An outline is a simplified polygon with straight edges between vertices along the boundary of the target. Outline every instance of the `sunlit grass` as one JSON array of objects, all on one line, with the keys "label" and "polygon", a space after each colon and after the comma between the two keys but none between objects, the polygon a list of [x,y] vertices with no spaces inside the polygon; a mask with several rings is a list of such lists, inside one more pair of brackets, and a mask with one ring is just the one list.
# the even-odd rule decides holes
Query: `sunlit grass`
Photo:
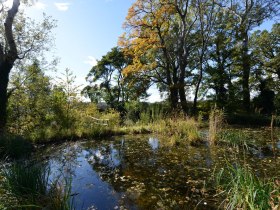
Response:
[{"label": "sunlit grass", "polygon": [[221,110],[214,108],[216,109],[211,110],[210,114],[209,115],[209,133],[208,140],[210,145],[215,145],[218,139],[219,132],[220,132],[224,123],[224,112]]},{"label": "sunlit grass", "polygon": [[261,209],[263,210],[268,209],[272,209],[273,206],[279,205],[280,191],[279,186],[276,186],[275,181],[264,181],[255,175],[251,169],[246,166],[243,167],[239,165],[232,165],[228,164],[226,167],[221,169],[216,178],[218,187],[224,191],[226,199],[224,201],[224,205],[226,209],[247,209],[254,210]]},{"label": "sunlit grass", "polygon": [[218,138],[219,142],[223,142],[228,144],[231,146],[242,146],[245,148],[247,148],[249,144],[253,144],[254,143],[252,139],[248,134],[247,132],[240,130],[223,130],[219,133]]}]

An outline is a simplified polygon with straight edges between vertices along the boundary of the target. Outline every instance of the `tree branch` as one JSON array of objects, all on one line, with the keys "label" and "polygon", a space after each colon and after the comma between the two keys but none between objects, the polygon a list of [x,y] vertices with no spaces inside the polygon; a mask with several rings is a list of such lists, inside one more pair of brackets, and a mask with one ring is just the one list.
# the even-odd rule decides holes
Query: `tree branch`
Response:
[{"label": "tree branch", "polygon": [[7,16],[4,24],[5,28],[5,36],[7,40],[7,43],[9,48],[8,55],[9,62],[13,62],[17,59],[18,55],[16,44],[14,39],[12,27],[13,23],[15,17],[18,12],[18,9],[20,5],[20,0],[13,0],[13,4],[11,9],[8,10],[8,14]]}]

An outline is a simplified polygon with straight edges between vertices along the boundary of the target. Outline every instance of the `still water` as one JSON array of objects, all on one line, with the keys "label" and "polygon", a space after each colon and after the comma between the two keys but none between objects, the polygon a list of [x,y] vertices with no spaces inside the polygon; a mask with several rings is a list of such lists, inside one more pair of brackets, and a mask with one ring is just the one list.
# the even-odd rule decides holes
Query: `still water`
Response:
[{"label": "still water", "polygon": [[45,149],[41,152],[43,160],[48,162],[51,168],[51,177],[55,177],[60,176],[61,178],[71,180],[72,186],[72,196],[75,209],[152,209],[217,209],[224,198],[218,195],[215,189],[215,173],[227,163],[236,164],[236,163],[250,165],[255,171],[257,175],[264,178],[275,177],[280,177],[280,159],[279,154],[280,146],[280,142],[276,143],[276,149],[273,154],[261,154],[261,151],[253,153],[245,152],[239,148],[232,148],[224,145],[210,147],[206,144],[194,147],[183,142],[179,143],[175,143],[163,137],[140,135],[135,136],[124,136],[101,140],[94,140],[90,141],[66,143],[49,147]]}]

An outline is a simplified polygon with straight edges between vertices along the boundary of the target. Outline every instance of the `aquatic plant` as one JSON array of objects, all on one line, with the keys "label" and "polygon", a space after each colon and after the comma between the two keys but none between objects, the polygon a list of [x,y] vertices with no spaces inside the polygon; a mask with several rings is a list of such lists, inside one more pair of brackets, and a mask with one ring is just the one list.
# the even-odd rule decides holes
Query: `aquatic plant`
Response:
[{"label": "aquatic plant", "polygon": [[11,199],[15,198],[18,202],[17,204],[14,204],[14,208],[19,209],[40,209],[44,208],[49,209],[68,210],[73,208],[71,204],[71,181],[61,180],[59,177],[51,181],[50,180],[50,169],[48,165],[42,164],[33,164],[29,162],[16,162],[8,166],[7,166],[2,170],[1,175],[5,180],[1,186],[0,191],[10,192],[10,196],[6,199]]},{"label": "aquatic plant", "polygon": [[227,166],[221,169],[217,175],[216,179],[218,187],[224,191],[226,198],[224,201],[225,209],[248,209],[252,210],[259,209],[271,209],[272,205],[276,206],[279,201],[280,192],[279,187],[276,186],[273,181],[263,181],[253,173],[253,172],[250,168],[246,166],[234,165],[227,164]]},{"label": "aquatic plant", "polygon": [[221,143],[222,142],[229,144],[231,146],[242,146],[245,148],[249,147],[247,146],[254,143],[252,139],[248,134],[248,133],[242,130],[222,130],[218,135],[218,139]]},{"label": "aquatic plant", "polygon": [[171,137],[177,141],[181,141],[184,140],[187,142],[191,142],[195,141],[200,140],[198,129],[199,126],[196,120],[192,118],[184,118],[180,117],[182,118],[177,118],[171,119],[171,118],[163,120],[160,120],[151,124],[151,130],[156,133],[161,134],[167,135]]},{"label": "aquatic plant", "polygon": [[49,195],[49,203],[47,207],[47,209],[64,210],[70,210],[74,209],[73,204],[74,199],[73,198],[71,195],[71,179],[67,178],[63,178],[65,179],[57,179],[51,184],[50,189],[48,193]]},{"label": "aquatic plant", "polygon": [[210,145],[211,145],[215,144],[218,139],[219,132],[220,132],[224,122],[224,112],[221,110],[215,108],[211,110],[209,117],[209,133],[208,140]]}]

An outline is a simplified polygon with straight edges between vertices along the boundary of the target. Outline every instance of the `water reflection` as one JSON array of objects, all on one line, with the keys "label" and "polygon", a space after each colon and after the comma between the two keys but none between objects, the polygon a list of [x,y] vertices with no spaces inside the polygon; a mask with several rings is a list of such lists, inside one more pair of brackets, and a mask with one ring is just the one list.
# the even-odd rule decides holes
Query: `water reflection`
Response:
[{"label": "water reflection", "polygon": [[149,144],[153,151],[154,149],[154,151],[157,150],[159,147],[159,140],[158,139],[153,137],[149,137],[148,140],[148,142]]},{"label": "water reflection", "polygon": [[[78,143],[61,145],[60,147],[49,148],[46,153],[50,156],[49,163],[52,168],[53,176],[60,174],[72,178],[72,193],[76,195],[74,201],[76,209],[181,209],[216,209],[222,200],[214,196],[216,192],[212,188],[212,177],[214,169],[218,169],[225,166],[225,162],[245,161],[246,158],[246,164],[251,164],[256,170],[260,170],[265,167],[267,176],[269,171],[272,176],[280,176],[280,171],[268,169],[280,168],[279,157],[273,160],[259,159],[253,156],[249,156],[245,153],[241,155],[234,150],[227,147],[208,147],[207,145],[196,148],[183,143],[177,145],[171,146],[165,143],[167,139],[145,136],[135,137],[122,137],[118,139],[110,140],[82,142]],[[261,170],[258,174],[262,176]]]}]

